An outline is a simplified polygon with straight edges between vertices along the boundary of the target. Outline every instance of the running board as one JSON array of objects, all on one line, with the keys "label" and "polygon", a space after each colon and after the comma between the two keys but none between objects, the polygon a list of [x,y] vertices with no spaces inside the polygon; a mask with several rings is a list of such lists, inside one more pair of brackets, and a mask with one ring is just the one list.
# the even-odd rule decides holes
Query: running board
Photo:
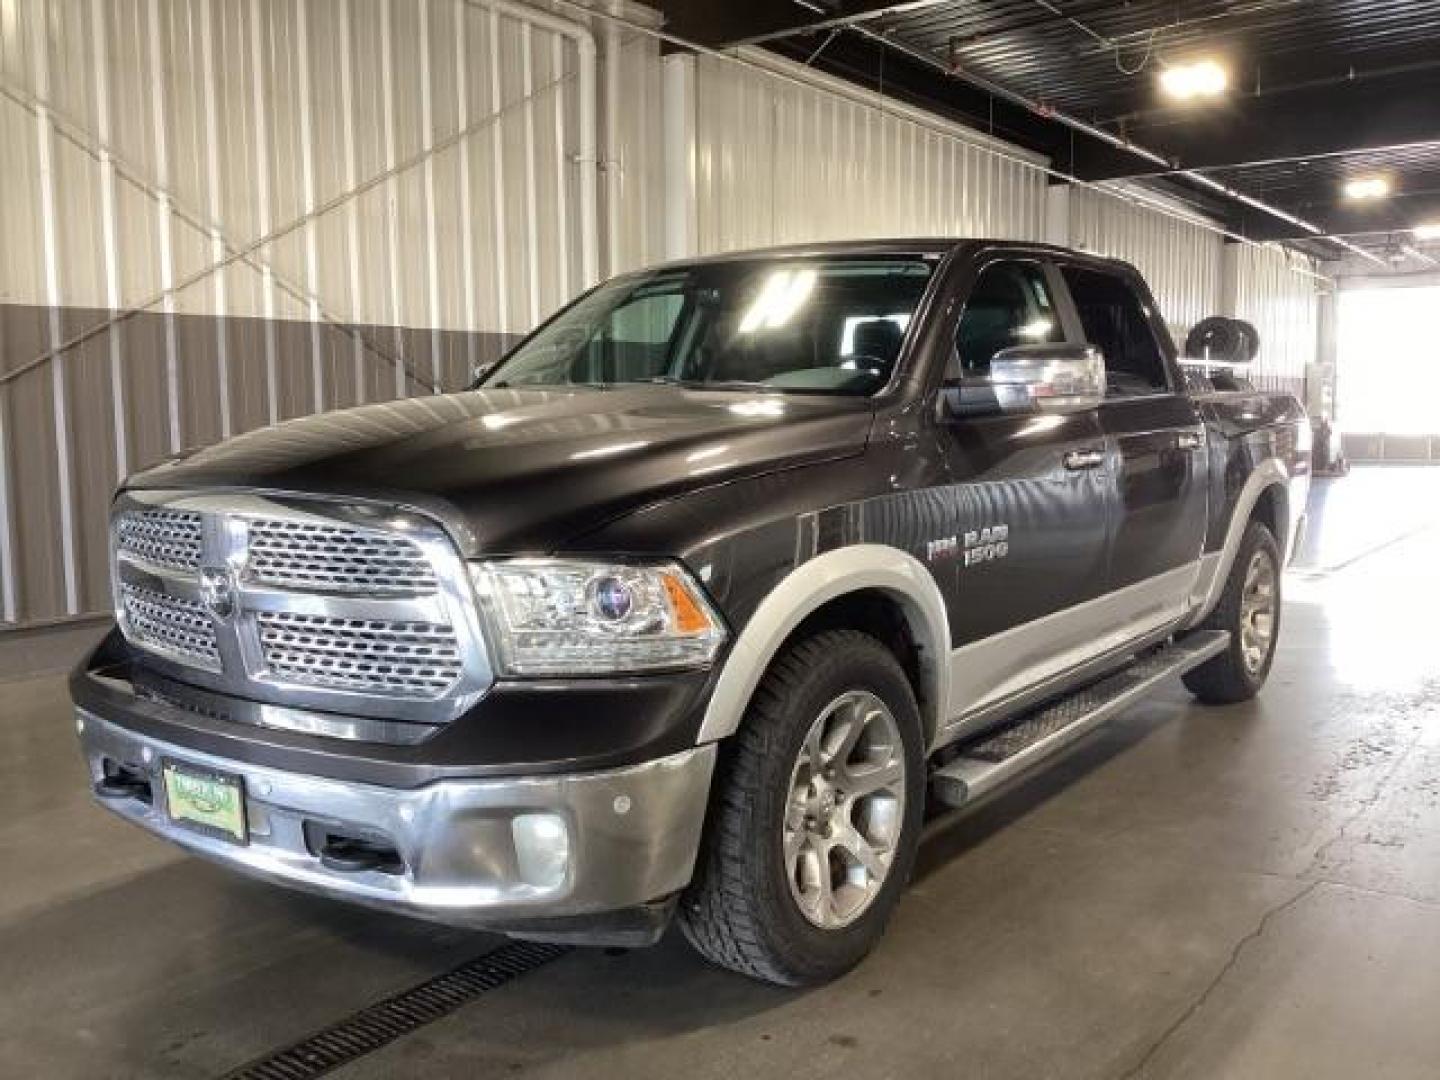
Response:
[{"label": "running board", "polygon": [[957,808],[973,801],[1059,751],[1143,697],[1166,678],[1186,672],[1222,652],[1230,644],[1228,631],[1198,632],[1135,661],[1131,665],[1071,695],[1053,702],[963,749],[960,756],[931,774],[932,793],[943,803]]}]

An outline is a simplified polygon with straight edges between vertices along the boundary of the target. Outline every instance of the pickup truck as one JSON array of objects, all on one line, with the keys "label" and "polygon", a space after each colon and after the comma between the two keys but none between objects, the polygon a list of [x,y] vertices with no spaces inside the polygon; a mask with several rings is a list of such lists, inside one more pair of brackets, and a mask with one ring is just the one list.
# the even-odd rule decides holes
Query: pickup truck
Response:
[{"label": "pickup truck", "polygon": [[637,945],[655,941],[674,920],[704,957],[757,978],[791,986],[833,978],[876,943],[910,873],[926,814],[973,803],[1178,673],[1201,702],[1240,702],[1265,683],[1281,622],[1281,575],[1307,503],[1310,427],[1293,396],[1189,386],[1150,291],[1130,265],[1045,245],[974,240],[892,240],[746,252],[676,263],[608,280],[560,311],[463,392],[375,404],[284,422],[169,461],[129,479],[112,504],[115,628],[72,676],[77,726],[95,795],[115,813],[198,854],[267,880],[397,912],[534,939]]}]

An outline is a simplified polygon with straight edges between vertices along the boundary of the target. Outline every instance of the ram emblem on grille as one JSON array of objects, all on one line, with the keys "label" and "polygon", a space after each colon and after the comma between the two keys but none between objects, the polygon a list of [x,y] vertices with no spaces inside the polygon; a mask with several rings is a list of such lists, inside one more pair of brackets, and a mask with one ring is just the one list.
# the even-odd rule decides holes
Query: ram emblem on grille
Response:
[{"label": "ram emblem on grille", "polygon": [[236,607],[236,586],[233,574],[227,568],[206,566],[200,570],[199,589],[201,600],[213,615],[220,619],[227,619],[234,614]]}]

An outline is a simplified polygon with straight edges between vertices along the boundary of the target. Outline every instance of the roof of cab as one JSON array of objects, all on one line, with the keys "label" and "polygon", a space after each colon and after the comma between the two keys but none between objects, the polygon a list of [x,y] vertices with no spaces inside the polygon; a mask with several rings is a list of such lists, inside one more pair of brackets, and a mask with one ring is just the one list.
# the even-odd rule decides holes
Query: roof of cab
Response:
[{"label": "roof of cab", "polygon": [[1002,245],[1081,258],[1091,262],[1117,263],[1121,261],[1050,244],[1015,239],[962,237],[896,237],[812,242],[732,251],[684,258],[667,261],[651,269],[773,258],[795,258],[837,256],[943,257],[966,245],[978,250],[989,246]]}]

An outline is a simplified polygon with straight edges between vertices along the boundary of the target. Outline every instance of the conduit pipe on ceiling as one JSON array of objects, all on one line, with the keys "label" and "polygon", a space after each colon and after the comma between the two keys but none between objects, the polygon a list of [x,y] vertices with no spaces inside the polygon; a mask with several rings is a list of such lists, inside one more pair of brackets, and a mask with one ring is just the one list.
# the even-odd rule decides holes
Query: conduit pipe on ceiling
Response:
[{"label": "conduit pipe on ceiling", "polygon": [[597,46],[595,36],[588,26],[511,0],[467,0],[471,4],[493,10],[503,15],[566,38],[575,44],[578,52],[579,118],[579,158],[582,171],[579,192],[583,286],[588,288],[599,280],[599,249],[597,188],[600,176],[597,109],[598,85]]}]

